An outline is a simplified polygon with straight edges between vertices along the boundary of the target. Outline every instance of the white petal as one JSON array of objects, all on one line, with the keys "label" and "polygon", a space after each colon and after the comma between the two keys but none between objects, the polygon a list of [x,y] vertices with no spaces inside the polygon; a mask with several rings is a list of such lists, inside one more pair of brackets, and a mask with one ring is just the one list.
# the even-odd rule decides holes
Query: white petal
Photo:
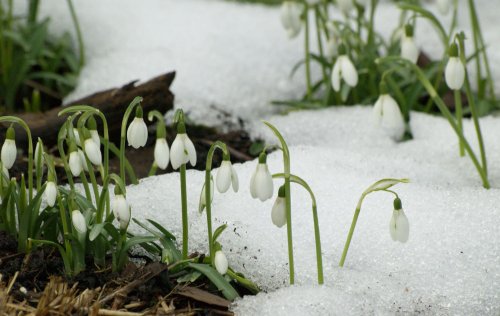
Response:
[{"label": "white petal", "polygon": [[396,220],[396,222],[397,240],[403,243],[407,242],[407,241],[409,237],[409,222],[403,210],[398,210],[399,214]]},{"label": "white petal", "polygon": [[75,141],[77,146],[81,146],[81,143],[78,130],[77,128],[73,128],[73,132],[75,139]]},{"label": "white petal", "polygon": [[293,38],[297,36],[300,32],[301,28],[301,22],[300,17],[302,9],[301,5],[297,3],[290,1],[286,1],[282,3],[281,14],[281,22],[289,37],[289,38]]},{"label": "white petal", "polygon": [[127,138],[129,145],[136,149],[145,146],[147,139],[148,134],[147,130],[147,126],[142,118],[135,117],[131,124],[129,126],[127,132]]},{"label": "white petal", "polygon": [[451,0],[436,0],[439,11],[442,15],[446,15],[449,11],[451,6]]},{"label": "white petal", "polygon": [[279,197],[278,197],[275,202],[272,209],[271,216],[273,224],[280,228],[280,227],[284,226],[287,222],[286,215],[286,210],[285,205],[286,203],[285,198]]},{"label": "white petal", "polygon": [[17,150],[15,141],[12,139],[6,139],[2,147],[1,152],[1,160],[4,166],[8,169],[10,169],[13,165],[16,159],[17,154]]},{"label": "white petal", "polygon": [[273,183],[272,176],[268,169],[267,164],[259,164],[259,168],[258,172],[255,177],[256,189],[257,196],[261,201],[265,201],[273,196]]},{"label": "white petal", "polygon": [[395,100],[389,95],[387,95],[383,103],[383,108],[382,119],[381,124],[387,134],[393,139],[397,141],[401,140],[404,134],[405,128],[405,124],[403,116],[399,107]]},{"label": "white petal", "polygon": [[231,179],[232,187],[234,192],[238,192],[239,188],[239,181],[238,176],[235,169],[231,163]]},{"label": "white petal", "polygon": [[352,11],[353,5],[353,0],[337,0],[337,4],[340,9],[345,13],[348,13],[351,9]]},{"label": "white petal", "polygon": [[156,140],[154,151],[154,159],[158,167],[163,170],[167,168],[169,161],[169,148],[166,139],[162,138]]},{"label": "white petal", "polygon": [[398,215],[398,211],[394,210],[389,225],[389,230],[391,237],[393,241],[397,241],[398,240],[396,226],[396,220]]},{"label": "white petal", "polygon": [[372,112],[373,120],[376,126],[379,126],[381,123],[383,112],[382,113],[383,107],[383,102],[386,95],[387,94],[383,94],[382,96],[381,94],[375,103]]},{"label": "white petal", "polygon": [[181,165],[186,163],[188,161],[187,160],[185,152],[184,143],[181,135],[186,135],[184,134],[177,134],[177,135],[172,144],[170,158],[173,169],[178,169]]},{"label": "white petal", "polygon": [[90,133],[91,137],[98,147],[100,147],[100,138],[97,130],[90,130]]},{"label": "white petal", "polygon": [[88,167],[86,159],[84,154],[82,150],[80,149],[78,149],[78,155],[80,158],[82,169],[87,172],[88,172]]},{"label": "white petal", "polygon": [[220,193],[224,193],[228,190],[231,183],[231,162],[227,160],[224,160],[221,164],[221,165],[217,172],[216,177],[216,181],[217,189]]},{"label": "white petal", "polygon": [[[206,206],[206,195],[205,184],[204,182],[200,196],[199,207],[199,213],[202,213],[204,209]],[[214,183],[212,178],[211,177],[210,190],[210,196],[211,202],[213,201],[214,189]]]},{"label": "white petal", "polygon": [[341,73],[342,77],[347,84],[352,87],[356,86],[358,82],[358,74],[356,69],[350,59],[346,56],[342,58],[341,65]]},{"label": "white petal", "polygon": [[455,90],[460,90],[463,85],[465,77],[465,70],[464,66],[458,57],[450,57],[450,58],[446,66],[445,73],[445,79],[447,84],[450,89]]},{"label": "white petal", "polygon": [[119,194],[114,197],[111,207],[114,215],[117,219],[127,215],[125,214],[128,213],[128,204],[123,194]]},{"label": "white petal", "polygon": [[228,262],[225,254],[221,251],[220,250],[215,253],[214,262],[215,266],[217,271],[222,275],[226,274],[228,269]]},{"label": "white petal", "polygon": [[406,59],[410,61],[415,64],[417,62],[419,54],[419,51],[412,37],[406,37],[406,36],[402,39],[401,46],[401,57]]},{"label": "white petal", "polygon": [[46,188],[44,193],[47,203],[50,207],[54,206],[57,195],[57,186],[54,182],[50,181],[48,182],[47,183]]},{"label": "white petal", "polygon": [[85,140],[84,145],[86,154],[89,159],[94,165],[99,166],[102,164],[102,158],[100,149],[96,144],[92,138],[88,138],[90,139]]},{"label": "white petal", "polygon": [[[188,134],[184,134],[183,140],[184,142],[184,147],[187,152],[187,155],[189,159],[190,164],[193,166],[195,166],[197,161],[196,151],[193,143],[187,135]],[[187,164],[187,159],[186,162]]]},{"label": "white petal", "polygon": [[251,177],[250,184],[250,192],[253,199],[257,198],[258,196],[257,197],[256,183],[255,178],[256,180],[256,175],[258,172],[260,164],[258,164],[255,171],[254,172]]},{"label": "white petal", "polygon": [[339,56],[336,61],[333,67],[331,75],[331,80],[333,89],[337,92],[340,91],[340,74],[341,68],[340,64],[341,58],[344,56]]},{"label": "white petal", "polygon": [[74,177],[76,177],[80,175],[82,171],[82,163],[79,155],[77,151],[73,151],[75,152],[71,152],[69,156],[69,166],[72,173]]},{"label": "white petal", "polygon": [[72,222],[75,229],[81,234],[85,234],[87,231],[87,227],[85,219],[81,212],[78,210],[73,210],[72,213]]}]

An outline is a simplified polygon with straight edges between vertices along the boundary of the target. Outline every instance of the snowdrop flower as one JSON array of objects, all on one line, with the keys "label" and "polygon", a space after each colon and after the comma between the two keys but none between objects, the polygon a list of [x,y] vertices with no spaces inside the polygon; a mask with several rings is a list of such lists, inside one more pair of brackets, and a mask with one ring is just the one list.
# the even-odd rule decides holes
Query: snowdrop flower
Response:
[{"label": "snowdrop flower", "polygon": [[335,91],[340,91],[340,84],[342,78],[349,86],[354,87],[358,84],[358,75],[357,71],[352,62],[346,54],[345,45],[341,44],[338,49],[338,53],[339,55],[333,67],[332,74],[331,73],[332,86]]},{"label": "snowdrop flower", "polygon": [[465,78],[465,68],[463,64],[458,56],[458,47],[456,43],[452,43],[449,53],[450,57],[446,66],[445,71],[445,80],[449,88],[453,90],[459,90],[462,88]]},{"label": "snowdrop flower", "polygon": [[[47,202],[48,206],[53,207],[55,203],[57,195],[58,189],[57,191],[57,186],[53,179],[53,178],[47,181],[46,187],[44,193],[45,199]],[[50,176],[49,174],[49,178],[51,178]]]},{"label": "snowdrop flower", "polygon": [[[205,184],[204,184],[200,195],[199,206],[199,213],[201,214],[206,206],[206,195]],[[213,201],[214,189],[214,184],[213,179],[211,176],[210,193],[210,198],[211,202]]]},{"label": "snowdrop flower", "polygon": [[278,196],[274,204],[272,209],[271,216],[273,224],[280,228],[286,224],[287,223],[286,210],[285,189],[284,185],[282,186],[281,186],[278,192]]},{"label": "snowdrop flower", "polygon": [[389,228],[390,233],[391,237],[394,241],[399,241],[403,243],[407,241],[409,237],[409,222],[402,208],[401,200],[397,197],[394,201],[394,209],[392,217],[390,221]]},{"label": "snowdrop flower", "polygon": [[228,269],[228,262],[226,257],[222,250],[219,250],[215,252],[214,263],[217,271],[222,275],[226,274]]},{"label": "snowdrop flower", "polygon": [[229,188],[232,183],[233,191],[237,192],[239,188],[239,183],[237,173],[232,165],[228,155],[224,155],[223,160],[220,167],[217,172],[216,179],[217,190],[221,193],[225,193]]},{"label": "snowdrop flower", "polygon": [[80,175],[83,169],[82,162],[80,155],[74,143],[71,143],[69,151],[69,165],[71,172],[74,177],[76,177]]},{"label": "snowdrop flower", "polygon": [[15,140],[15,133],[14,129],[11,125],[7,130],[6,134],[6,138],[3,145],[2,144],[1,153],[1,160],[5,168],[10,169],[13,165],[16,159],[17,154],[17,150]]},{"label": "snowdrop flower", "polygon": [[381,93],[373,108],[373,114],[375,121],[377,125],[382,127],[387,134],[393,139],[397,141],[401,140],[404,134],[405,130],[405,124],[403,116],[399,107],[395,100],[387,93],[387,89],[382,82],[380,89]]},{"label": "snowdrop flower", "polygon": [[437,0],[436,2],[439,12],[443,15],[449,14],[447,13],[449,12],[452,2],[452,0]]},{"label": "snowdrop flower", "polygon": [[102,158],[101,154],[100,147],[92,138],[89,131],[85,129],[84,130],[84,139],[85,137],[84,145],[84,149],[86,154],[88,158],[95,166],[99,166],[102,165]]},{"label": "snowdrop flower", "polygon": [[337,0],[337,5],[340,9],[342,11],[346,14],[354,8],[354,5],[353,0]]},{"label": "snowdrop flower", "polygon": [[80,136],[78,130],[78,129],[73,127],[73,132],[75,139],[76,144],[77,146],[81,146]]},{"label": "snowdrop flower", "polygon": [[128,226],[130,219],[131,215],[131,211],[125,197],[121,191],[118,185],[115,188],[115,195],[114,199],[112,203],[112,210],[115,217],[120,224],[120,229],[125,230]]},{"label": "snowdrop flower", "polygon": [[72,222],[74,227],[78,233],[82,234],[86,234],[87,230],[87,227],[85,219],[82,213],[78,210],[73,210],[72,213]]},{"label": "snowdrop flower", "polygon": [[416,64],[419,55],[419,51],[413,39],[413,27],[409,24],[408,23],[405,27],[405,37],[404,35],[401,41],[401,57],[410,61],[415,64]]},{"label": "snowdrop flower", "polygon": [[94,117],[92,116],[91,115],[87,121],[87,127],[90,133],[90,135],[91,137],[98,147],[100,147],[100,138],[97,129],[97,124]]},{"label": "snowdrop flower", "polygon": [[302,11],[302,6],[298,3],[294,1],[284,1],[281,8],[281,22],[284,28],[287,32],[289,38],[293,38],[297,36],[300,32],[302,24],[300,16]]},{"label": "snowdrop flower", "polygon": [[136,149],[145,146],[147,140],[148,132],[147,127],[144,121],[142,108],[140,105],[136,107],[136,111],[135,118],[129,126],[127,130],[127,138],[129,146],[131,146]]},{"label": "snowdrop flower", "polygon": [[196,165],[196,159],[197,161],[196,153],[194,145],[187,135],[186,132],[185,126],[183,122],[179,122],[177,125],[177,135],[172,144],[170,155],[171,164],[174,170],[178,169],[182,164],[187,164],[188,160],[192,166]]},{"label": "snowdrop flower", "polygon": [[80,159],[82,168],[85,172],[89,172],[88,167],[84,152],[80,149],[78,149],[78,155]]},{"label": "snowdrop flower", "polygon": [[166,140],[166,130],[164,124],[157,124],[157,136],[154,151],[154,160],[156,164],[159,168],[163,170],[167,168],[169,161],[170,152],[168,144]]},{"label": "snowdrop flower", "polygon": [[250,183],[250,191],[252,198],[257,198],[263,201],[270,199],[273,195],[273,183],[272,176],[268,169],[267,163],[266,162],[267,156],[264,152],[260,154],[258,163],[256,169],[251,178]]}]

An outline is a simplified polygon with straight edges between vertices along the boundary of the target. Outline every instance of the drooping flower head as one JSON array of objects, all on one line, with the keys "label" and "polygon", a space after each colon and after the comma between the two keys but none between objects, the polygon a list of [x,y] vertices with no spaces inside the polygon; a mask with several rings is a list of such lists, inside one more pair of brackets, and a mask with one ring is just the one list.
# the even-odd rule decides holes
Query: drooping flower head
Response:
[{"label": "drooping flower head", "polygon": [[127,202],[125,196],[119,186],[120,185],[116,185],[114,190],[115,196],[112,203],[112,210],[115,217],[119,223],[121,230],[126,230],[129,224],[131,215],[131,211],[130,207]]},{"label": "drooping flower head", "polygon": [[53,205],[54,207],[58,192],[57,186],[54,175],[49,170],[48,178],[45,190],[44,192],[44,196],[47,203],[51,208]]},{"label": "drooping flower head", "polygon": [[221,275],[225,275],[227,273],[228,267],[228,262],[227,258],[222,250],[217,250],[215,253],[214,260],[214,264],[216,269]]},{"label": "drooping flower head", "polygon": [[185,125],[182,121],[177,124],[177,134],[172,145],[170,153],[170,158],[173,169],[177,169],[183,164],[187,164],[188,160],[192,166],[196,165],[197,158],[195,149],[194,145],[187,135]]},{"label": "drooping flower head", "polygon": [[237,192],[239,188],[239,183],[237,174],[234,168],[231,163],[229,155],[223,153],[223,160],[220,167],[217,172],[216,179],[217,190],[221,193],[225,193],[229,188],[232,185],[234,192]]},{"label": "drooping flower head", "polygon": [[283,1],[281,9],[281,22],[284,28],[287,32],[289,38],[293,38],[297,36],[300,32],[302,24],[301,20],[301,16],[303,8],[302,5],[297,2],[293,1]]},{"label": "drooping flower head", "polygon": [[70,140],[69,151],[69,165],[71,172],[74,177],[76,177],[80,175],[83,169],[82,161],[79,153],[75,143],[71,141]]},{"label": "drooping flower head", "polygon": [[338,56],[336,61],[333,67],[331,76],[332,86],[335,91],[340,91],[341,78],[350,86],[354,87],[358,84],[358,75],[357,71],[349,57],[347,55],[345,46],[342,43],[338,48]]},{"label": "drooping flower head", "polygon": [[285,187],[283,184],[279,189],[278,191],[278,195],[277,199],[276,199],[272,209],[271,216],[273,224],[280,228],[287,224],[286,210]]},{"label": "drooping flower head", "polygon": [[453,90],[459,90],[462,88],[465,78],[465,67],[460,59],[459,54],[457,43],[453,43],[450,47],[449,52],[449,59],[445,69],[445,80],[449,88]]},{"label": "drooping flower head", "polygon": [[73,210],[71,215],[73,226],[76,230],[79,233],[83,235],[86,234],[87,230],[87,226],[86,221],[83,215],[80,211],[81,210]]},{"label": "drooping flower head", "polygon": [[157,124],[157,136],[154,151],[154,160],[157,166],[162,170],[166,169],[169,163],[170,157],[170,150],[166,138],[166,130],[164,124]]},{"label": "drooping flower head", "polygon": [[147,127],[144,121],[142,108],[139,104],[136,108],[135,118],[129,126],[127,130],[127,139],[129,145],[136,149],[140,147],[144,147],[147,141],[148,132]]},{"label": "drooping flower head", "polygon": [[409,24],[408,23],[405,27],[405,33],[401,41],[401,57],[408,60],[413,63],[416,64],[419,54],[419,50],[416,45],[413,38],[413,26]]},{"label": "drooping flower head", "polygon": [[99,148],[100,146],[100,139],[99,134],[97,130],[97,124],[95,118],[92,116],[91,115],[87,121],[87,127],[90,133],[91,137],[94,141]]},{"label": "drooping flower head", "polygon": [[91,136],[90,132],[85,128],[83,128],[84,147],[85,153],[90,161],[96,166],[98,166],[102,165],[102,158],[101,154],[100,147]]},{"label": "drooping flower head", "polygon": [[269,199],[273,196],[273,182],[271,173],[270,173],[266,162],[267,156],[265,152],[264,152],[259,155],[259,160],[256,169],[251,178],[250,183],[250,192],[252,197],[260,199],[262,201]]},{"label": "drooping flower head", "polygon": [[390,221],[389,228],[390,233],[391,237],[394,241],[398,241],[404,243],[408,240],[409,236],[409,222],[402,208],[402,204],[400,199],[396,198],[394,201],[394,209],[393,214]]},{"label": "drooping flower head", "polygon": [[16,159],[17,154],[17,150],[15,140],[15,132],[13,126],[11,125],[7,130],[6,134],[6,138],[3,145],[2,144],[1,153],[1,160],[5,168],[10,169],[13,165]]},{"label": "drooping flower head", "polygon": [[381,127],[387,135],[396,141],[402,140],[405,130],[405,122],[403,116],[399,107],[397,103],[388,92],[386,84],[382,81],[380,85],[380,95],[374,105],[373,111],[373,115],[374,119],[376,125]]}]

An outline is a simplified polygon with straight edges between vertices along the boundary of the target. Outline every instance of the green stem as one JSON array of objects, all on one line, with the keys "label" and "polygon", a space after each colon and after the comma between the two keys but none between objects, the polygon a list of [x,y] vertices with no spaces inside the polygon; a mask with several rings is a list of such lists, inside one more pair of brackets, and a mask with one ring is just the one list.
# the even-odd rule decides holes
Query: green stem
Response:
[{"label": "green stem", "polygon": [[[461,92],[460,90],[454,90],[453,93],[454,93],[455,107],[455,111],[457,123],[457,125],[463,136],[463,113],[462,109]],[[464,150],[464,146],[462,141],[459,137],[459,155],[463,157],[465,154]]]},{"label": "green stem", "polygon": [[[320,14],[319,10],[319,6],[316,6],[315,9],[316,32],[317,36],[318,46],[319,52],[321,57],[324,57],[323,47],[321,33],[320,17],[319,19]],[[328,76],[326,69],[325,63],[321,63],[321,67],[323,76],[323,80],[324,84],[328,87],[329,83]]]},{"label": "green stem", "polygon": [[79,65],[79,72],[81,69],[85,63],[85,55],[83,38],[78,20],[73,4],[71,0],[67,0],[67,2],[76,32],[79,49],[79,58],[80,56]]},{"label": "green stem", "polygon": [[209,252],[210,260],[213,265],[214,260],[213,251],[214,246],[212,241],[213,241],[211,213],[211,195],[210,197],[211,189],[211,172],[213,156],[216,149],[218,148],[223,151],[224,154],[229,155],[229,151],[224,143],[220,141],[215,141],[211,146],[207,155],[205,177],[205,197],[206,203],[207,225],[208,234]]},{"label": "green stem", "polygon": [[183,237],[182,252],[182,258],[187,260],[188,256],[188,240],[189,236],[188,231],[188,222],[187,201],[186,168],[186,164],[182,164],[180,167],[180,178],[181,194],[182,216]]},{"label": "green stem", "polygon": [[[60,216],[63,230],[63,235],[66,252],[67,256],[68,256],[68,260],[72,260],[73,259],[72,254],[72,249],[71,244],[68,238],[69,234],[70,234],[69,229],[67,222],[67,216],[64,205],[60,195],[58,191],[57,193],[57,200],[59,207]],[[73,266],[72,263],[71,266]]]},{"label": "green stem", "polygon": [[153,176],[155,175],[157,170],[157,166],[155,162],[152,163],[154,164],[152,164],[149,172],[148,173],[148,177]]},{"label": "green stem", "polygon": [[358,206],[355,211],[353,219],[351,225],[348,235],[342,254],[339,264],[340,267],[343,267],[351,241],[356,225],[359,215],[361,208],[360,204],[358,202]]},{"label": "green stem", "polygon": [[312,86],[311,81],[310,60],[310,45],[309,40],[310,42],[309,35],[309,15],[308,10],[306,10],[305,15],[305,43],[304,41],[305,49],[305,65],[306,73],[307,95],[307,100],[311,100]]}]

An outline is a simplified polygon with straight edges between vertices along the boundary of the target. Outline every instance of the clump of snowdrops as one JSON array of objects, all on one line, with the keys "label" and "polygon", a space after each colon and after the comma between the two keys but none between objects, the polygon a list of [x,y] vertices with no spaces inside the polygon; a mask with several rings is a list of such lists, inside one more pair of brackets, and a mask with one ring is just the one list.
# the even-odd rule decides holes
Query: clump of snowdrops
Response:
[{"label": "clump of snowdrops", "polygon": [[[391,34],[382,34],[375,29],[375,20],[379,0],[287,0],[282,3],[281,22],[288,36],[294,38],[304,31],[304,58],[293,68],[292,73],[297,72],[303,65],[307,91],[301,100],[274,102],[298,108],[318,108],[334,105],[374,104],[374,122],[397,142],[411,139],[410,114],[412,110],[430,112],[437,110],[446,118],[457,135],[460,156],[468,156],[474,165],[485,188],[489,188],[486,152],[479,123],[479,116],[489,113],[498,106],[485,45],[474,1],[470,0],[460,6],[457,0],[436,0],[427,7],[418,0],[399,0],[394,3],[400,10],[399,24]],[[436,31],[444,52],[441,59],[428,62],[418,62],[425,47],[417,46],[415,31],[422,19],[429,21]],[[468,56],[465,51],[465,33],[456,29],[459,9],[465,9],[469,14],[472,35],[467,39],[472,40],[474,49]],[[464,114],[471,116],[475,129],[478,145],[477,154],[464,136],[462,124]],[[443,100],[443,96],[451,91],[454,101],[455,116]],[[440,16],[451,15],[451,24],[446,28],[441,22]],[[314,78],[310,69],[316,65],[321,69],[319,78]],[[472,79],[468,74],[467,65],[475,68],[476,76]],[[466,95],[468,109],[463,107],[462,94]],[[312,47],[311,36],[315,36],[316,47]],[[474,92],[471,88],[472,84],[478,89]]]},{"label": "clump of snowdrops", "polygon": [[[66,186],[58,182],[54,159],[45,149],[42,140],[38,139],[34,150],[30,129],[23,120],[12,116],[0,117],[0,122],[11,123],[1,149],[0,196],[0,228],[16,238],[19,251],[29,254],[37,246],[44,245],[56,248],[62,257],[66,274],[72,276],[86,269],[87,258],[93,258],[94,265],[102,268],[110,266],[113,271],[121,271],[129,259],[129,250],[136,246],[141,247],[168,265],[171,273],[179,276],[178,282],[193,282],[204,275],[231,301],[239,296],[231,281],[246,288],[253,294],[260,290],[254,283],[232,269],[219,238],[227,228],[227,224],[212,229],[212,203],[215,187],[219,193],[225,193],[231,188],[236,193],[239,189],[239,178],[231,162],[229,149],[223,142],[215,141],[207,154],[205,179],[199,200],[199,211],[206,213],[208,237],[208,255],[189,254],[189,245],[186,166],[197,164],[197,155],[194,144],[188,137],[183,110],[176,110],[173,121],[177,134],[171,146],[167,143],[165,117],[155,110],[148,113],[148,121],[157,120],[154,161],[149,175],[155,174],[157,168],[164,169],[170,164],[180,173],[182,235],[181,250],[177,245],[176,237],[159,223],[151,219],[142,222],[133,218],[134,212],[127,200],[126,177],[134,184],[137,180],[125,154],[126,144],[135,148],[146,146],[148,131],[141,105],[142,97],[136,97],[128,106],[122,120],[120,144],[118,148],[110,142],[106,118],[98,109],[83,105],[70,106],[60,112],[66,119],[59,132],[57,147],[68,181]],[[324,284],[323,265],[318,215],[315,195],[305,180],[291,173],[289,149],[281,133],[270,122],[264,122],[279,140],[278,148],[283,154],[283,172],[271,174],[267,164],[267,147],[260,153],[256,169],[250,180],[250,196],[264,202],[278,193],[270,214],[272,223],[280,228],[286,225],[289,257],[289,282],[293,284],[295,275],[293,254],[291,184],[297,184],[310,193],[315,240],[318,284]],[[389,190],[394,184],[408,182],[404,179],[383,179],[368,188],[359,201],[340,265],[343,265],[363,199],[371,192],[386,191],[395,195],[394,212],[390,224],[390,233],[393,239],[404,242],[408,239],[409,225],[396,192]],[[16,164],[17,154],[14,124],[20,125],[28,136],[28,159],[27,182],[24,173],[19,181],[15,178],[9,179],[9,170]],[[116,174],[109,171],[110,152],[120,159],[120,173]],[[213,178],[212,173],[212,159],[218,149],[222,154],[222,162]],[[131,220],[143,229],[144,235],[134,235],[128,231]],[[273,180],[283,181],[279,189],[275,191]]]}]

